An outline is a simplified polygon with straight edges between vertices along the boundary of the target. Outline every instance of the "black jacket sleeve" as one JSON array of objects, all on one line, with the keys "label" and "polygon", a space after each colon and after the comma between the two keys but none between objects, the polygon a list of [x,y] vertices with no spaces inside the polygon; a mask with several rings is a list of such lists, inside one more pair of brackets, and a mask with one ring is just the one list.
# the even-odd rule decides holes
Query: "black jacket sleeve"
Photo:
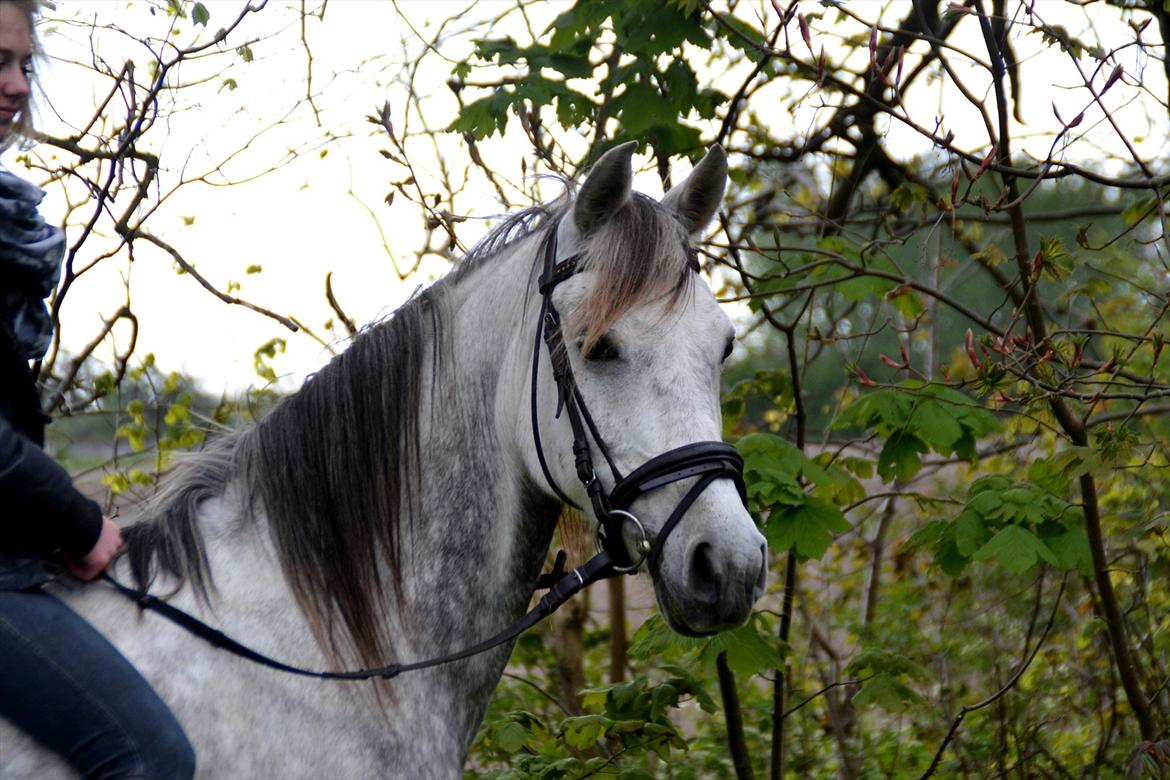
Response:
[{"label": "black jacket sleeve", "polygon": [[28,544],[40,554],[48,555],[59,549],[74,558],[81,558],[93,548],[101,532],[103,516],[99,505],[79,492],[74,486],[69,473],[26,436],[16,430],[4,416],[0,414],[0,536]]}]

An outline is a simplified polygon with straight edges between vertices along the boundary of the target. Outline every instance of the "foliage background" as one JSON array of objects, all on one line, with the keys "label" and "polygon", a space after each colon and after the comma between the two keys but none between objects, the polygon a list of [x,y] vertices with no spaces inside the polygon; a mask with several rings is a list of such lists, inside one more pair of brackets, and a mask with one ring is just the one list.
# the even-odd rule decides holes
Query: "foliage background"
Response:
[{"label": "foliage background", "polygon": [[[771,587],[747,627],[707,640],[681,640],[651,616],[630,637],[624,585],[616,582],[521,641],[467,763],[468,777],[1162,777],[1170,766],[1168,427],[1170,256],[1166,195],[1170,180],[1170,3],[1154,0],[1103,2],[748,2],[580,0],[504,5],[422,26],[395,83],[402,91],[369,116],[370,161],[388,180],[383,206],[410,210],[422,242],[394,274],[456,260],[480,227],[466,219],[555,195],[542,173],[574,177],[611,144],[638,139],[644,172],[664,188],[716,141],[731,152],[732,180],[725,208],[704,245],[704,267],[740,324],[741,344],[728,373],[724,431],[747,458],[752,503],[770,541]],[[356,324],[329,287],[327,328],[239,298],[238,289],[203,278],[182,248],[150,230],[166,194],[194,179],[165,132],[189,86],[243,79],[260,37],[239,39],[224,5],[148,3],[154,17],[195,37],[144,37],[145,63],[93,62],[115,95],[76,136],[47,138],[25,161],[47,178],[85,183],[68,218],[82,225],[54,311],[66,310],[72,278],[101,263],[128,263],[146,247],[166,252],[180,274],[220,299],[336,346]],[[123,448],[104,478],[114,494],[151,487],[175,449],[197,445],[209,428],[252,413],[271,395],[261,392],[240,405],[199,398],[183,379],[135,352],[133,286],[124,299],[79,353],[54,350],[40,368],[48,408],[60,415],[102,411]],[[245,6],[234,24],[281,30],[310,55],[301,110],[313,111],[312,25],[329,26],[329,6],[301,7],[278,23],[276,9]],[[262,341],[253,356],[258,374],[272,381],[284,336]],[[342,140],[327,130],[303,138],[291,155],[324,154]],[[563,542],[577,550],[588,530],[567,523]],[[183,82],[189,61],[220,68]],[[494,193],[496,202],[482,208],[469,193]]]}]

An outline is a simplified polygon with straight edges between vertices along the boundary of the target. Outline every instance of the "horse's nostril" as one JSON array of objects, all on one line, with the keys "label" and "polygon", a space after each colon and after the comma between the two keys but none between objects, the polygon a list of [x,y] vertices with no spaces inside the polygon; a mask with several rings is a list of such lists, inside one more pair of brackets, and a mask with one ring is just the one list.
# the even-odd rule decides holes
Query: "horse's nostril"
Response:
[{"label": "horse's nostril", "polygon": [[693,549],[690,568],[691,580],[691,589],[695,596],[705,602],[713,604],[718,601],[721,586],[722,574],[715,560],[711,545],[706,542],[702,542]]},{"label": "horse's nostril", "polygon": [[[755,587],[756,587],[755,596],[762,594],[766,586],[767,570],[767,552],[766,545],[761,545],[760,549],[761,555],[760,567]],[[755,599],[753,598],[753,604]]]}]

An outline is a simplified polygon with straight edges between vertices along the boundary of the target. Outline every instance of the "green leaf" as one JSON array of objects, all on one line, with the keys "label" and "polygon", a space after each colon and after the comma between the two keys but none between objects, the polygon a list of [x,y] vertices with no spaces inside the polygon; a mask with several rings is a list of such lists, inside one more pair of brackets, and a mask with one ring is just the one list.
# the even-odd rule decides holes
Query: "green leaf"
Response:
[{"label": "green leaf", "polygon": [[493,734],[493,740],[504,752],[515,753],[523,747],[528,737],[528,731],[518,723],[510,721]]},{"label": "green leaf", "polygon": [[859,302],[867,298],[883,295],[894,287],[894,282],[880,277],[861,274],[850,278],[846,278],[834,285],[833,289],[848,301]]},{"label": "green leaf", "polygon": [[187,421],[190,416],[190,410],[188,405],[176,403],[168,408],[164,420],[167,425],[174,426]]},{"label": "green leaf", "polygon": [[194,24],[205,27],[210,18],[210,14],[206,6],[201,2],[196,2],[193,9],[191,17]]},{"label": "green leaf", "polygon": [[772,511],[765,526],[765,535],[773,552],[795,549],[798,554],[806,558],[819,559],[832,543],[835,534],[849,530],[850,526],[839,509],[813,496],[807,496],[805,502],[794,508],[785,509],[777,508]]},{"label": "green leaf", "polygon": [[576,45],[583,39],[591,43],[606,19],[621,10],[622,0],[603,0],[599,2],[584,2],[574,3],[570,9],[557,17],[549,27],[553,32],[549,45],[552,50],[562,50]]},{"label": "green leaf", "polygon": [[745,458],[745,470],[769,474],[772,467],[795,480],[802,477],[815,484],[824,485],[832,481],[828,473],[799,449],[778,435],[767,433],[753,433],[736,440],[736,447]]},{"label": "green leaf", "polygon": [[648,128],[640,135],[627,133],[623,130],[619,135],[619,142],[630,140],[638,140],[655,150],[656,155],[669,156],[690,154],[703,145],[698,129],[683,124],[673,118],[668,121]]},{"label": "green leaf", "polygon": [[763,634],[764,624],[757,612],[745,625],[733,630],[720,633],[711,638],[702,652],[703,660],[712,664],[719,653],[726,652],[727,666],[739,676],[750,676],[767,669],[781,669],[784,664],[784,655],[777,643]]},{"label": "green leaf", "polygon": [[992,557],[1009,572],[1020,574],[1030,569],[1040,558],[1054,565],[1060,565],[1056,555],[1038,538],[1030,531],[1018,525],[1009,525],[1001,530],[971,556],[972,560],[985,560]]},{"label": "green leaf", "polygon": [[970,559],[960,554],[953,540],[944,537],[936,548],[934,563],[946,574],[953,578],[958,577],[967,565]]},{"label": "green leaf", "polygon": [[916,319],[926,310],[921,297],[908,286],[902,285],[884,294],[885,300],[892,302],[895,309],[907,319],[912,320]]},{"label": "green leaf", "polygon": [[891,712],[903,712],[922,702],[923,698],[895,676],[887,673],[879,673],[865,682],[860,690],[852,697],[852,701],[857,707],[876,706]]},{"label": "green leaf", "polygon": [[711,38],[703,28],[699,14],[686,14],[682,10],[665,5],[659,0],[626,0],[619,5],[621,12],[613,14],[614,34],[626,50],[648,60],[679,48],[686,42],[704,49],[711,48]]},{"label": "green leaf", "polygon": [[1156,201],[1156,197],[1152,195],[1135,202],[1123,210],[1121,218],[1126,227],[1131,227],[1149,217],[1155,212]]},{"label": "green leaf", "polygon": [[476,41],[476,57],[503,66],[513,66],[526,65],[530,72],[529,77],[536,77],[541,69],[546,69],[559,74],[565,78],[585,78],[594,74],[594,68],[589,60],[589,41],[578,42],[567,48],[553,49],[539,43],[526,47],[519,47],[511,37],[496,39],[483,39]]},{"label": "green leaf", "polygon": [[723,428],[725,431],[737,428],[747,409],[746,401],[742,398],[725,398],[721,404],[721,413]]},{"label": "green leaf", "polygon": [[1092,557],[1086,532],[1082,523],[1059,534],[1044,538],[1043,542],[1055,555],[1059,567],[1067,569],[1075,569],[1083,575],[1088,576],[1092,574]]},{"label": "green leaf", "polygon": [[908,676],[922,680],[929,679],[930,675],[921,665],[904,654],[880,648],[868,648],[854,656],[846,666],[846,671],[850,674],[861,676],[868,674],[886,673],[898,676]]},{"label": "green leaf", "polygon": [[592,101],[582,93],[559,85],[555,92],[555,100],[557,120],[563,127],[578,127],[582,125],[593,116],[595,107]]},{"label": "green leaf", "polygon": [[852,428],[866,429],[874,428],[883,433],[889,433],[905,427],[913,410],[913,399],[903,391],[891,389],[881,389],[862,396],[845,408],[832,425],[832,429],[837,430]]},{"label": "green leaf", "polygon": [[901,213],[905,213],[915,205],[926,205],[931,202],[929,190],[920,184],[914,183],[904,183],[899,185],[890,192],[886,199]]},{"label": "green leaf", "polygon": [[153,484],[154,480],[150,474],[138,469],[131,469],[128,473],[128,477],[131,483],[141,486],[149,486]]},{"label": "green leaf", "polygon": [[734,30],[735,32],[724,30],[722,24],[719,27],[719,33],[733,47],[741,51],[752,61],[758,61],[762,55],[761,48],[767,43],[763,34],[752,25],[742,20],[733,14],[722,14],[721,18],[726,25]]},{"label": "green leaf", "polygon": [[639,82],[627,85],[626,90],[613,102],[624,129],[629,135],[640,135],[653,126],[671,123],[677,123],[678,113],[655,89],[647,84]]},{"label": "green leaf", "polygon": [[651,718],[655,719],[663,717],[669,709],[678,706],[681,693],[679,689],[668,682],[659,685],[654,688],[651,694]]},{"label": "green leaf", "polygon": [[694,650],[699,650],[706,644],[703,639],[682,636],[671,629],[660,614],[655,613],[640,626],[632,638],[629,651],[632,657],[640,659],[661,659],[669,657],[677,657],[681,654]]},{"label": "green leaf", "polygon": [[689,64],[680,59],[673,61],[663,74],[668,103],[681,116],[686,116],[694,106],[697,93],[697,79]]},{"label": "green leaf", "polygon": [[926,547],[932,547],[940,543],[944,533],[948,527],[948,523],[943,520],[931,520],[913,533],[902,546],[901,550],[908,552]]},{"label": "green leaf", "polygon": [[608,719],[601,715],[592,714],[565,719],[561,725],[564,740],[571,746],[580,750],[594,747],[605,730]]},{"label": "green leaf", "polygon": [[[625,767],[620,770],[618,774],[618,780],[655,780],[655,775],[651,774],[644,769],[636,767]],[[608,759],[603,759],[601,766],[608,762]]]},{"label": "green leaf", "polygon": [[447,128],[449,132],[470,132],[476,140],[481,140],[497,132],[502,134],[506,127],[508,118],[508,112],[514,101],[514,93],[504,90],[499,90],[494,94],[466,104],[452,123]]},{"label": "green leaf", "polygon": [[967,503],[967,507],[978,514],[985,517],[991,517],[997,515],[1003,504],[1002,492],[1007,488],[1001,486],[996,493],[988,490],[984,490],[973,494]]},{"label": "green leaf", "polygon": [[954,531],[956,548],[961,555],[969,558],[984,543],[986,536],[984,525],[978,514],[972,511],[964,511],[956,518]]},{"label": "green leaf", "polygon": [[924,400],[914,408],[910,421],[916,434],[936,452],[943,455],[950,454],[965,432],[960,422],[962,411],[935,400]]},{"label": "green leaf", "polygon": [[873,461],[867,458],[849,456],[845,456],[837,459],[838,464],[860,479],[864,480],[872,478],[874,473],[875,465]]},{"label": "green leaf", "polygon": [[898,431],[888,439],[879,457],[878,466],[878,474],[886,481],[894,480],[904,482],[911,480],[923,466],[919,455],[930,450],[918,437]]},{"label": "green leaf", "polygon": [[125,439],[135,452],[143,452],[146,448],[146,430],[141,424],[125,424],[118,427],[115,433],[116,437]]},{"label": "green leaf", "polygon": [[261,345],[254,353],[254,369],[257,375],[269,382],[275,382],[277,377],[274,369],[266,361],[273,359],[276,355],[285,351],[287,344],[285,339],[276,337]]},{"label": "green leaf", "polygon": [[617,684],[610,687],[606,699],[608,712],[619,715],[637,698],[644,693],[646,683],[643,677],[630,682]]},{"label": "green leaf", "polygon": [[1001,264],[1007,260],[1007,256],[999,245],[992,244],[977,252],[969,257],[973,261],[990,266],[996,266]]},{"label": "green leaf", "polygon": [[101,479],[102,483],[115,495],[119,495],[129,489],[130,482],[126,475],[121,473],[105,474]]}]

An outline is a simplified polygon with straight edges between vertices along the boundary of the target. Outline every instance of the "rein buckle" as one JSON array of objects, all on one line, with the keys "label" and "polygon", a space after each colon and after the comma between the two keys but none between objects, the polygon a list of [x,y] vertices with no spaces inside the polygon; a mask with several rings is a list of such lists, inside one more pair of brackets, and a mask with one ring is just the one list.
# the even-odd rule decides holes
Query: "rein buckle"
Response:
[{"label": "rein buckle", "polygon": [[[599,524],[597,532],[597,552],[608,551],[612,558],[617,551],[616,547],[625,548],[627,553],[633,553],[631,563],[626,565],[611,564],[611,568],[616,572],[624,574],[637,570],[647,558],[651,548],[649,536],[642,522],[629,511],[610,509],[604,522]],[[625,524],[632,524],[638,536],[631,549],[625,547],[622,529]],[[611,530],[613,534],[606,534],[607,529]],[[617,536],[616,540],[610,537]]]}]

